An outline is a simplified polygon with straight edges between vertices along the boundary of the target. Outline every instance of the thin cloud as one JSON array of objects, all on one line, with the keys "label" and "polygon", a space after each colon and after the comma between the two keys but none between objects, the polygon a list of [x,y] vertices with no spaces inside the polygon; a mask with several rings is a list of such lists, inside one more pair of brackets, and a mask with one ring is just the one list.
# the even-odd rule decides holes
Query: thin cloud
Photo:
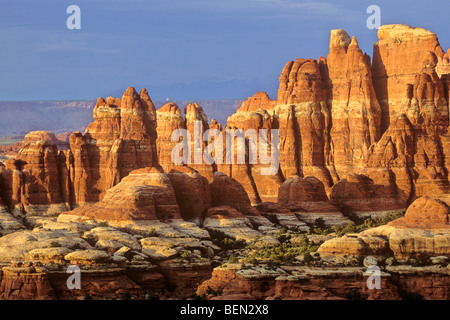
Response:
[{"label": "thin cloud", "polygon": [[[121,0],[116,0],[108,3],[104,10],[119,11],[135,11],[138,7],[140,11],[152,12],[155,10],[163,8],[170,11],[182,12],[188,10],[194,10],[206,13],[211,12],[216,13],[220,13],[225,15],[230,13],[239,14],[248,14],[249,18],[262,16],[263,17],[295,16],[307,17],[311,16],[342,17],[363,16],[365,12],[344,8],[332,2],[322,1],[275,0],[192,0],[188,1],[184,0],[171,0],[170,2],[165,0],[154,0],[150,1],[134,0],[129,1]],[[100,1],[99,5],[103,6]]]}]

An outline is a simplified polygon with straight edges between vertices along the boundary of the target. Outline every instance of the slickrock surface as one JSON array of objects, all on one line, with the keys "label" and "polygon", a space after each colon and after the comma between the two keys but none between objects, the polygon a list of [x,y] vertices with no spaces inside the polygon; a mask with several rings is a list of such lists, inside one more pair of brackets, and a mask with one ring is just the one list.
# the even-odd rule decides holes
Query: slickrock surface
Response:
[{"label": "slickrock surface", "polygon": [[22,223],[11,214],[8,212],[4,205],[3,205],[0,200],[0,231],[2,236],[11,233],[18,231],[25,228]]},{"label": "slickrock surface", "polygon": [[273,223],[263,217],[248,216],[230,206],[218,206],[209,209],[203,225],[204,228],[209,231],[212,236],[224,237],[230,239],[242,241],[248,244],[269,245],[274,245],[279,244],[279,241],[274,238],[273,233],[276,229]]},{"label": "slickrock surface", "polygon": [[[308,232],[309,228],[305,222],[314,222],[317,217],[312,214],[306,213],[305,209],[299,206],[295,205],[285,205],[278,203],[268,202],[264,202],[256,206],[259,212],[270,221],[283,227],[292,228]],[[307,219],[302,219],[302,213],[305,213],[305,218]]]}]

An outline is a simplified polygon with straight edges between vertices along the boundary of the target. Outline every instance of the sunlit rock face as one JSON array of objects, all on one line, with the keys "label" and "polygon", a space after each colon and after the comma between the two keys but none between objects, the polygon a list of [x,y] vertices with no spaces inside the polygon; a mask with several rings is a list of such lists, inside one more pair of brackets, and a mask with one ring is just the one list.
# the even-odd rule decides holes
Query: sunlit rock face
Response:
[{"label": "sunlit rock face", "polygon": [[[195,102],[182,107],[171,102],[156,110],[147,91],[128,88],[121,98],[99,98],[93,112],[93,121],[83,133],[75,132],[58,140],[52,132],[32,131],[11,150],[15,156],[0,164],[0,299],[74,299],[90,295],[96,298],[118,299],[124,291],[137,299],[149,294],[168,299],[188,297],[195,292],[209,299],[343,299],[349,290],[362,286],[361,293],[371,299],[400,299],[403,292],[416,291],[428,299],[449,299],[447,262],[450,256],[449,198],[450,140],[448,121],[450,71],[449,52],[445,53],[433,32],[403,25],[387,25],[378,30],[379,41],[374,45],[373,60],[360,49],[356,38],[339,29],[331,31],[327,58],[289,60],[281,72],[277,98],[260,91],[250,97],[222,124],[207,118],[208,111]],[[368,275],[361,270],[361,257],[365,257],[364,265],[371,261],[383,261],[382,290],[369,291],[364,285]],[[72,263],[84,267],[82,291],[66,291],[67,276],[64,271]],[[242,130],[246,136],[228,149],[226,139],[204,139],[210,129],[226,138],[230,131]],[[188,147],[187,163],[173,163],[173,149],[181,144]],[[213,143],[222,146],[225,152],[213,149],[214,163],[205,163],[203,151]],[[423,254],[431,256],[430,265],[417,267]],[[172,139],[177,130],[183,131],[190,140]],[[388,214],[401,215],[407,207],[406,215],[387,223]],[[310,254],[291,253],[312,247]],[[278,150],[277,162],[266,162]],[[272,163],[276,170],[266,174]],[[356,226],[352,223],[369,218]],[[230,152],[234,161],[227,162]]]}]

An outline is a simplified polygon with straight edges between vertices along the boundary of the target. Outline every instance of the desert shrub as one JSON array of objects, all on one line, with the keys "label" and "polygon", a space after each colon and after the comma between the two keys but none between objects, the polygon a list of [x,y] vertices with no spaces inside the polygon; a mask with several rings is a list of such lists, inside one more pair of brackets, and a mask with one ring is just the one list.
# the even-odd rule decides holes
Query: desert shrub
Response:
[{"label": "desert shrub", "polygon": [[321,218],[317,218],[314,223],[316,227],[321,229],[325,229],[326,227],[325,221]]},{"label": "desert shrub", "polygon": [[339,236],[342,236],[349,233],[358,233],[370,228],[377,227],[383,225],[385,225],[391,221],[395,220],[405,215],[405,210],[398,210],[391,212],[387,213],[384,217],[378,218],[374,218],[370,217],[366,218],[361,218],[354,214],[351,214],[347,217],[353,222],[342,226],[342,225],[333,226],[332,230]]},{"label": "desert shrub", "polygon": [[[353,222],[354,222],[355,225],[362,225],[365,221],[367,219],[358,216],[357,214],[353,213],[350,214],[346,217]],[[370,217],[369,218],[370,220]]]},{"label": "desert shrub", "polygon": [[418,267],[429,265],[431,264],[430,256],[423,252],[421,252],[416,258],[413,263],[413,266]]},{"label": "desert shrub", "polygon": [[400,209],[402,210],[398,210],[391,212],[387,213],[384,217],[379,219],[379,223],[384,224],[386,224],[391,221],[395,220],[404,216],[406,212],[406,209]]},{"label": "desert shrub", "polygon": [[333,226],[332,230],[339,236],[342,236],[349,233],[354,233],[358,232],[358,227],[352,222],[353,223],[348,223],[344,225],[337,225]]},{"label": "desert shrub", "polygon": [[238,262],[238,258],[232,254],[232,256],[231,254],[228,260],[229,263],[236,263]]},{"label": "desert shrub", "polygon": [[287,233],[288,230],[284,227],[283,227],[278,230],[278,231],[275,235],[276,239],[282,243],[288,240],[290,237]]},{"label": "desert shrub", "polygon": [[332,232],[332,229],[324,228],[326,229],[318,228],[309,228],[311,229],[307,231],[307,234],[314,235],[312,234],[319,235],[326,235]]},{"label": "desert shrub", "polygon": [[246,258],[245,262],[250,262],[255,260],[260,261],[260,260],[268,262],[283,264],[290,264],[294,262],[296,257],[301,254],[308,254],[314,252],[318,249],[319,245],[316,245],[309,241],[306,235],[302,234],[300,237],[300,241],[297,241],[294,246],[289,240],[278,245],[265,246],[261,248],[254,248],[255,250]]},{"label": "desert shrub", "polygon": [[255,256],[251,255],[247,257],[246,257],[244,261],[249,264],[251,264],[255,266],[258,264],[258,261]]},{"label": "desert shrub", "polygon": [[314,260],[312,256],[309,252],[308,252],[304,254],[304,258],[303,262],[308,264],[308,263],[313,261]]},{"label": "desert shrub", "polygon": [[237,240],[233,239],[229,237],[224,233],[220,231],[214,230],[209,231],[213,243],[218,246],[223,250],[225,250],[242,249],[246,247],[246,241],[241,239]]},{"label": "desert shrub", "polygon": [[273,270],[275,270],[279,268],[280,267],[280,263],[278,262],[268,261],[266,265],[268,269]]},{"label": "desert shrub", "polygon": [[308,225],[310,228],[311,229],[307,231],[307,234],[326,235],[331,233],[335,231],[330,227],[327,226],[325,222],[322,218],[316,218],[313,224],[308,224]]}]

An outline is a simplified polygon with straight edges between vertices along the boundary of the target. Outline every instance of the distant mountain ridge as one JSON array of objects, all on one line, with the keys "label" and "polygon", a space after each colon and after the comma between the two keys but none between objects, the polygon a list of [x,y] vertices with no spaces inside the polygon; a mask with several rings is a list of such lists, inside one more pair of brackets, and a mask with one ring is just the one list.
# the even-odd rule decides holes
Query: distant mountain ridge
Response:
[{"label": "distant mountain ridge", "polygon": [[[6,137],[16,135],[24,135],[30,131],[43,130],[51,131],[57,134],[65,132],[84,131],[87,126],[93,119],[91,114],[97,100],[57,100],[53,101],[38,100],[34,101],[0,101],[0,137]],[[169,102],[174,102],[183,110],[186,105],[192,102],[196,102],[204,108],[212,118],[214,118],[219,122],[225,124],[228,116],[234,113],[239,107],[243,100],[233,99],[224,99],[220,100],[187,100],[183,101],[179,100],[153,101],[157,109]]]}]

